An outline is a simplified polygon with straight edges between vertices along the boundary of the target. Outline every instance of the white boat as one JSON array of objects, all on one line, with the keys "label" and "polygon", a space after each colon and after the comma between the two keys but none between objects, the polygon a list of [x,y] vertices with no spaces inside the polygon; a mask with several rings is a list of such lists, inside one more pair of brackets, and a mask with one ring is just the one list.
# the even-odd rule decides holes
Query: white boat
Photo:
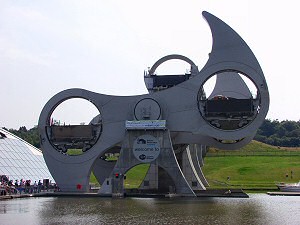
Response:
[{"label": "white boat", "polygon": [[279,188],[280,191],[287,192],[300,192],[300,181],[297,183],[280,183],[275,185]]}]

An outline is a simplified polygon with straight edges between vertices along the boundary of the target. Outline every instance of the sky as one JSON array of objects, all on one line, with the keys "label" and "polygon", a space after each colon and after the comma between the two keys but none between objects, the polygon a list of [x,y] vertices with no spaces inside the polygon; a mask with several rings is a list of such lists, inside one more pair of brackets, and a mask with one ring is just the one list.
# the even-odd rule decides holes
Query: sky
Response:
[{"label": "sky", "polygon": [[[299,63],[300,39],[298,30],[300,18],[297,1],[265,1],[253,0],[249,1],[229,0],[153,0],[149,1],[137,0],[87,0],[83,1],[71,0],[33,1],[0,0],[0,127],[19,129],[20,125],[31,128],[38,124],[39,115],[46,102],[58,92],[71,88],[81,88],[103,94],[120,95],[137,95],[147,93],[143,78],[144,71],[165,55],[180,54],[189,58],[201,69],[208,59],[212,44],[210,29],[202,16],[202,11],[208,11],[221,19],[234,29],[247,43],[254,53],[263,69],[270,93],[270,107],[267,118],[274,120],[299,120],[300,116],[298,67]],[[59,110],[64,111],[66,117],[72,117],[87,121],[95,114],[93,106],[83,100],[70,100],[63,103],[56,109],[59,116]],[[171,60],[157,68],[157,74],[170,73],[184,73],[188,66],[183,61]]]}]

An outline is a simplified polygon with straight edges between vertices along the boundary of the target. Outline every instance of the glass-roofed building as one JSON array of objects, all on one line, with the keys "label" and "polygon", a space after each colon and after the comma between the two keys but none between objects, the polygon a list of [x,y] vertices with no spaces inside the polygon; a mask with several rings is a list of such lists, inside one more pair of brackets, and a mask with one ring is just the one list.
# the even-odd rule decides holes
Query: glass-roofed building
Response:
[{"label": "glass-roofed building", "polygon": [[9,180],[13,180],[13,181],[22,179],[25,180],[31,180],[32,182],[40,180],[49,179],[49,181],[54,182],[54,180],[49,171],[44,160],[42,152],[38,149],[20,138],[1,128],[0,129],[0,175],[4,175],[8,176]]}]

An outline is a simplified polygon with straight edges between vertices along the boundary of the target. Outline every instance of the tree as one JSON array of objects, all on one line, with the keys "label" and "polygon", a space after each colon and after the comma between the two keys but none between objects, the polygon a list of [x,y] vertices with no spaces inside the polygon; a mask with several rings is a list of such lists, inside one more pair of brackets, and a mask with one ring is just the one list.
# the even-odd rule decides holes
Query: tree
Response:
[{"label": "tree", "polygon": [[268,137],[276,133],[276,125],[280,122],[276,121],[272,121],[268,119],[266,119],[261,126],[258,131],[258,135],[259,133],[260,135]]},{"label": "tree", "polygon": [[272,121],[268,119],[266,119],[258,130],[258,131],[254,139],[268,144],[276,146],[293,147],[299,147],[300,145],[299,141],[300,135],[300,121],[294,122],[296,121],[291,121],[287,120],[279,122],[278,120],[274,120]]},{"label": "tree", "polygon": [[296,122],[292,121],[291,121],[285,120],[287,121],[283,121],[279,124],[281,124],[281,127],[283,127],[288,131],[290,132],[299,128],[300,128],[298,124]]},{"label": "tree", "polygon": [[38,131],[37,126],[28,130],[27,129],[25,126],[23,126],[18,129],[20,130],[9,129],[9,133],[10,132],[14,134],[27,142],[38,148],[40,148],[40,143]]}]

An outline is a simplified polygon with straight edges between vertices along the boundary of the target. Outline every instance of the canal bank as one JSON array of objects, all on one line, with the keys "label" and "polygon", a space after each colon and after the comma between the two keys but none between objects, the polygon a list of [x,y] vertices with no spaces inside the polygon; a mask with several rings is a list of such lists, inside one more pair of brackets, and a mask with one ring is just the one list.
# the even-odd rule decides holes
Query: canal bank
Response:
[{"label": "canal bank", "polygon": [[[113,196],[108,194],[86,193],[59,192],[44,192],[28,194],[21,194],[1,196],[0,200],[4,200],[16,198],[42,197],[91,197],[95,198],[108,197],[126,197],[133,198],[131,197],[146,198],[175,198],[179,197],[186,198],[179,195],[171,193],[159,193],[153,192],[149,193],[142,192],[135,190],[131,190],[125,192],[124,196],[118,195]],[[210,189],[212,190],[200,191],[196,191],[196,196],[200,198],[202,197],[235,198],[247,198],[249,197],[243,190],[239,189]],[[190,198],[192,197],[187,197]]]}]

